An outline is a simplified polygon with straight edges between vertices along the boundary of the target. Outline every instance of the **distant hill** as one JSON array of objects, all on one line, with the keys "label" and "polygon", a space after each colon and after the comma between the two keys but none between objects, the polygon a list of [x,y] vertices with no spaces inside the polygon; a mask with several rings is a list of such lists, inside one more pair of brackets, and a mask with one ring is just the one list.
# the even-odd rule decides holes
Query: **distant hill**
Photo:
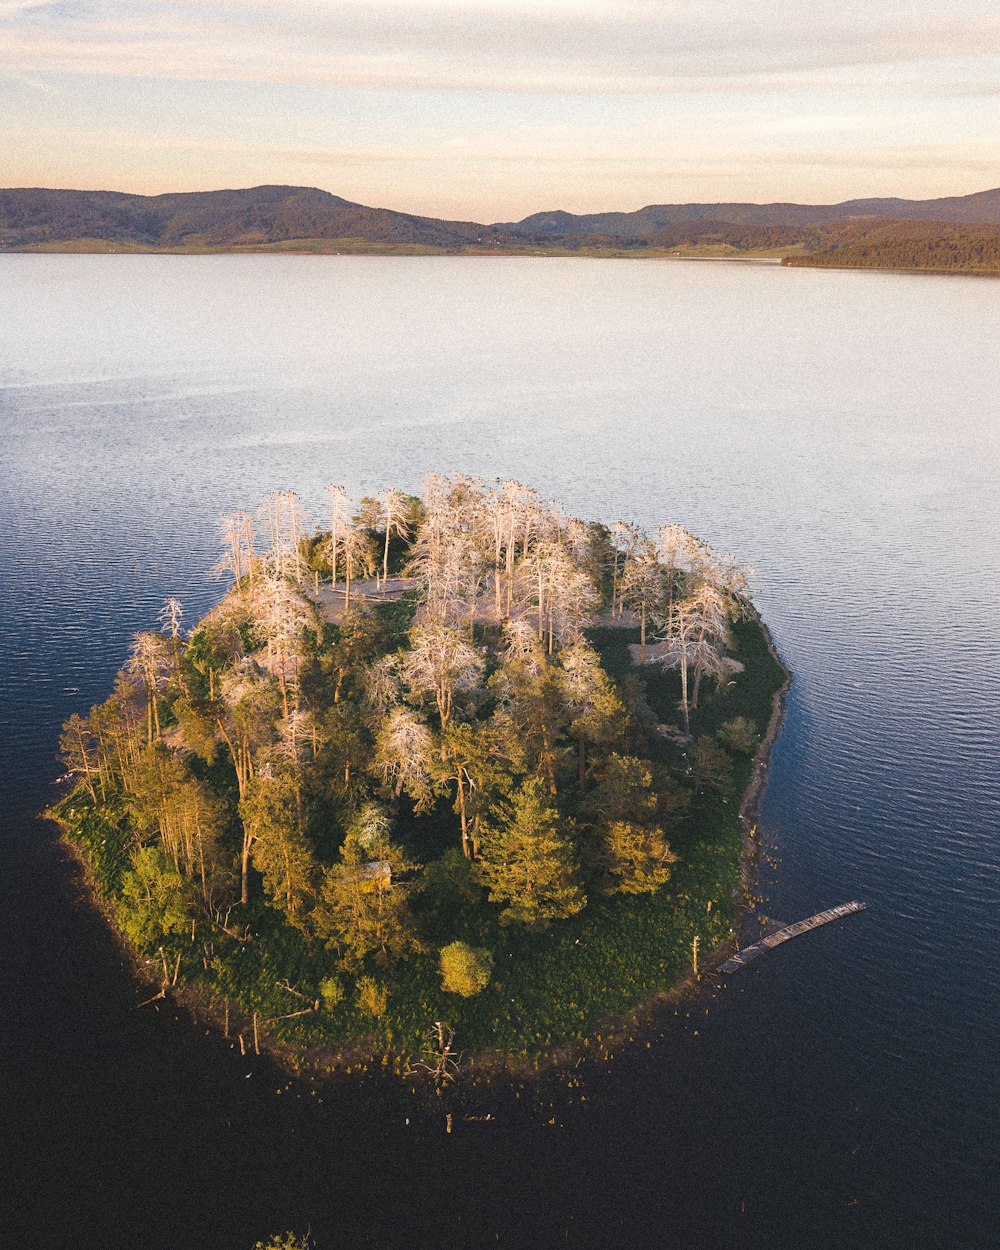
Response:
[{"label": "distant hill", "polygon": [[537,235],[581,233],[606,233],[623,239],[648,237],[652,233],[680,223],[707,222],[749,226],[811,226],[867,218],[1000,223],[1000,192],[999,188],[966,196],[919,201],[890,198],[853,200],[831,205],[805,205],[789,203],[755,204],[750,203],[682,204],[651,205],[631,213],[615,212],[579,215],[559,211],[535,214],[505,227],[512,231]]},{"label": "distant hill", "polygon": [[263,185],[252,189],[140,196],[121,193],[35,189],[0,190],[0,243],[7,247],[23,247],[93,238],[159,248],[252,246],[301,239],[353,238],[394,245],[418,244],[445,248],[465,246],[484,228],[473,223],[448,222],[359,205],[318,189]]},{"label": "distant hill", "polygon": [[488,224],[443,220],[357,204],[313,187],[261,186],[256,188],[141,196],[117,192],[34,189],[0,189],[0,248],[7,250],[147,250],[162,251],[249,250],[379,251],[634,254],[680,250],[721,254],[790,254],[796,263],[995,271],[1000,268],[995,243],[1000,226],[1000,188],[965,196],[920,201],[891,198],[858,199],[830,205],[724,203],[651,205],[633,212],[578,214],[556,211],[533,214],[517,222]]}]

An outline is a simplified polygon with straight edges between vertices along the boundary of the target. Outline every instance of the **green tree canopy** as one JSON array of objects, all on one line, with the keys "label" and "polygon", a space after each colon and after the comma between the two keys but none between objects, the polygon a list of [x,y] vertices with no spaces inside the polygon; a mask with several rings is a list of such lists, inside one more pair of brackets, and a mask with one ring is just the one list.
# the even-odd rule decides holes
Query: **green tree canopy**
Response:
[{"label": "green tree canopy", "polygon": [[320,903],[314,918],[315,931],[339,948],[346,967],[359,967],[369,955],[383,966],[421,947],[409,902],[413,887],[406,877],[416,866],[408,860],[399,846],[390,839],[390,824],[385,811],[376,804],[365,804],[349,827],[341,850],[340,859],[323,874]]},{"label": "green tree canopy", "polygon": [[483,990],[489,982],[493,965],[493,954],[487,949],[473,947],[462,941],[455,941],[441,949],[439,960],[439,965],[442,981],[442,987],[446,992],[458,994],[464,997],[471,997]]},{"label": "green tree canopy", "polygon": [[477,869],[480,879],[489,891],[490,900],[503,905],[501,922],[540,925],[578,913],[586,903],[569,834],[573,826],[551,804],[541,779],[530,778],[501,818],[485,826]]}]

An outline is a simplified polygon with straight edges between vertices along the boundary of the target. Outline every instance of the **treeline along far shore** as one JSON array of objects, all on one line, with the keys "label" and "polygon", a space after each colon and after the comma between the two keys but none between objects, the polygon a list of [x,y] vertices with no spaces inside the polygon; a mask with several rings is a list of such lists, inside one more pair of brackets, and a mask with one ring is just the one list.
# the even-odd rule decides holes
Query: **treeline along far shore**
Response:
[{"label": "treeline along far shore", "polygon": [[116,192],[28,188],[0,189],[0,251],[203,253],[220,251],[337,253],[562,255],[638,257],[670,255],[772,257],[794,265],[851,268],[882,268],[970,273],[1000,273],[1000,190],[924,201],[870,198],[829,205],[769,204],[669,204],[648,206],[637,211],[572,214],[560,211],[536,213],[518,222],[488,224],[437,219],[354,203],[314,188],[264,186],[246,189],[142,196]]},{"label": "treeline along far shore", "polygon": [[353,502],[334,484],[324,522],[310,527],[293,492],[272,493],[255,516],[240,510],[222,518],[223,551],[217,568],[232,584],[215,608],[189,627],[178,600],[166,600],[158,627],[138,633],[108,700],[66,722],[60,750],[74,785],[52,812],[88,866],[92,887],[119,933],[162,993],[184,992],[232,1031],[344,1062],[374,1056],[404,1072],[417,1062],[445,1068],[457,1050],[523,1064],[571,1045],[601,1046],[602,1030],[686,975],[699,948],[703,956],[731,934],[738,905],[744,835],[737,811],[785,675],[749,602],[746,570],[672,522],[650,534],[634,524],[579,521],[525,486],[434,474],[417,497],[395,490]]}]

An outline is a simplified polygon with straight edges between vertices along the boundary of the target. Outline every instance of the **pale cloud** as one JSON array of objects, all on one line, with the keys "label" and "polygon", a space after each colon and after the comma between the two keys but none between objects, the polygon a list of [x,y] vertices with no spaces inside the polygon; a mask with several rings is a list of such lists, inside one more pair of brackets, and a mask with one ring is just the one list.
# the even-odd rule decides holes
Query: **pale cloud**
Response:
[{"label": "pale cloud", "polygon": [[175,0],[168,4],[80,6],[53,5],[11,6],[4,34],[5,63],[41,71],[108,76],[277,83],[332,84],[495,92],[673,92],[683,83],[931,61],[935,64],[1000,56],[1000,16],[993,7],[968,7],[956,13],[836,3],[819,8],[781,0],[753,5],[722,0],[708,7],[674,3],[580,4],[413,3],[264,3]]}]

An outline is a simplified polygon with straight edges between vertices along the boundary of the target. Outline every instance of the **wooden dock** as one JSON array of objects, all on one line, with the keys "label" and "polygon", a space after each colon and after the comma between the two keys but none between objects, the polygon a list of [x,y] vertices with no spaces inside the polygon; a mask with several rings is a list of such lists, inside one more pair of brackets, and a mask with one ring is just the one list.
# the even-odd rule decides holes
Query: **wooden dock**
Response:
[{"label": "wooden dock", "polygon": [[718,973],[728,973],[737,971],[770,950],[804,933],[848,915],[864,911],[867,906],[866,902],[850,901],[816,914],[806,919],[780,929],[734,955],[719,967]]}]

